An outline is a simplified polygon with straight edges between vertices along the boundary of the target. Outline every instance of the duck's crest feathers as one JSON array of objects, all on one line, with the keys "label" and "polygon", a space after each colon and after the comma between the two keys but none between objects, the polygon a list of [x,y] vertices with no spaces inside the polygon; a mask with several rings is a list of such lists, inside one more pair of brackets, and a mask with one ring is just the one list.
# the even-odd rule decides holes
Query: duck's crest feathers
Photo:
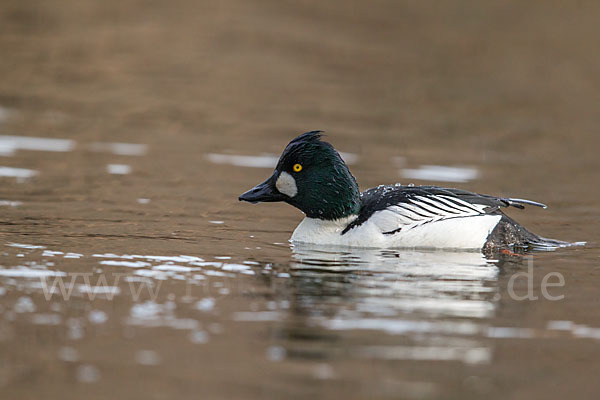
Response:
[{"label": "duck's crest feathers", "polygon": [[312,131],[306,132],[298,136],[291,141],[290,142],[288,146],[293,144],[305,142],[319,142],[323,136],[324,135],[324,131],[320,130],[314,130]]}]

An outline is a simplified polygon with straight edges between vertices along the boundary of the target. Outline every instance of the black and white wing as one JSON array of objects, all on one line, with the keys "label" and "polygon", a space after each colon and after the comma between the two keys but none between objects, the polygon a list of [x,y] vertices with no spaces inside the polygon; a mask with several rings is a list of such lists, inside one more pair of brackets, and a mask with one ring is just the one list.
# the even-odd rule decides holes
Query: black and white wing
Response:
[{"label": "black and white wing", "polygon": [[376,224],[384,234],[392,234],[434,222],[450,219],[500,214],[500,207],[514,207],[522,209],[526,205],[533,205],[546,208],[543,204],[527,200],[508,198],[503,198],[486,195],[482,195],[458,189],[451,189],[432,186],[408,186],[394,185],[392,186],[380,186],[361,193],[361,210],[357,219],[352,222],[343,232],[343,234],[368,220]]}]

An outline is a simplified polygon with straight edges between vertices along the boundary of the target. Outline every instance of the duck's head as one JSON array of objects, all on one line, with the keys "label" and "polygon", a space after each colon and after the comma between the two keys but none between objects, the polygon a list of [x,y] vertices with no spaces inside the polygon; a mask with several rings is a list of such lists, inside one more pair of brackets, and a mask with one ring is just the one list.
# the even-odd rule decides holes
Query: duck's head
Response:
[{"label": "duck's head", "polygon": [[332,220],[358,213],[360,206],[360,197],[358,185],[345,163],[332,145],[321,140],[322,131],[311,131],[298,136],[289,143],[284,150],[271,177],[240,196],[239,200],[247,201],[252,203],[284,201],[296,207],[305,213],[307,217]]}]

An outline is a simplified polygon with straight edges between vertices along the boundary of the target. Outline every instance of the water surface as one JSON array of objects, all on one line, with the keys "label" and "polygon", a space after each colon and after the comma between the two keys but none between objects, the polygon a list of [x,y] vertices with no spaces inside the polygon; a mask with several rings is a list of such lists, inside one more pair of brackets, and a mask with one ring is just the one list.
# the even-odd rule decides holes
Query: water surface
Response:
[{"label": "water surface", "polygon": [[[236,398],[353,399],[372,398],[447,399],[596,398],[600,391],[596,374],[600,350],[600,316],[597,297],[600,282],[598,157],[600,121],[597,116],[600,56],[596,48],[598,6],[588,4],[565,8],[558,4],[470,3],[429,8],[419,4],[340,5],[315,3],[180,2],[139,6],[136,2],[79,2],[64,0],[47,4],[12,2],[0,6],[0,54],[0,101],[0,393],[7,398]],[[328,139],[343,153],[362,189],[386,183],[436,184],[544,202],[549,209],[510,210],[510,215],[544,237],[588,242],[587,246],[533,254],[485,256],[476,252],[339,249],[289,245],[288,238],[303,216],[285,204],[241,204],[236,197],[268,176],[282,149],[297,133],[325,128]]]}]

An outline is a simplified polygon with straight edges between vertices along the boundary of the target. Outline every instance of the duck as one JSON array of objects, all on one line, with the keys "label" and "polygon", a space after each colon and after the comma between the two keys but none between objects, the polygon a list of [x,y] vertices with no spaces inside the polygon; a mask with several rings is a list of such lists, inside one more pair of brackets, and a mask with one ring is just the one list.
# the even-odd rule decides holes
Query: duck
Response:
[{"label": "duck", "polygon": [[290,239],[290,243],[369,248],[422,248],[476,250],[551,248],[566,246],[567,242],[544,238],[531,232],[506,215],[502,209],[509,208],[524,209],[526,205],[547,208],[546,204],[524,199],[499,197],[475,193],[465,190],[427,185],[423,186],[395,184],[378,186],[361,192],[356,180],[340,155],[331,144],[323,140],[323,131],[311,131],[302,134],[290,141],[283,151],[271,176],[264,181],[239,196],[239,200],[252,203],[271,202],[285,202],[297,208],[306,216],[295,229]]}]

